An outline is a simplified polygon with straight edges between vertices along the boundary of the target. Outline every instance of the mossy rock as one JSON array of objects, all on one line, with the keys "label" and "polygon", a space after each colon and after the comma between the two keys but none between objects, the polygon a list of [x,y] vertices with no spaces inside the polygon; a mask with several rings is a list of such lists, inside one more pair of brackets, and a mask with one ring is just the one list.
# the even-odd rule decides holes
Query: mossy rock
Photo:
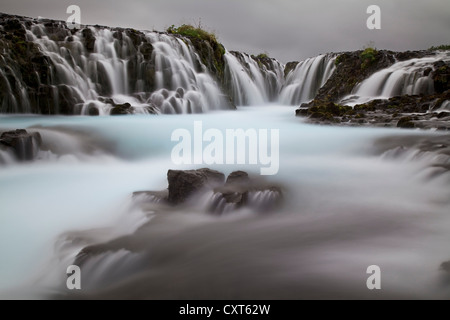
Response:
[{"label": "mossy rock", "polygon": [[411,121],[413,120],[412,118],[408,116],[409,117],[404,117],[400,118],[398,122],[397,123],[397,127],[402,128],[415,128],[415,126],[414,122]]},{"label": "mossy rock", "polygon": [[129,103],[125,103],[120,105],[116,105],[111,109],[110,114],[111,115],[123,115],[130,114],[131,112],[130,107],[131,109],[131,105]]}]

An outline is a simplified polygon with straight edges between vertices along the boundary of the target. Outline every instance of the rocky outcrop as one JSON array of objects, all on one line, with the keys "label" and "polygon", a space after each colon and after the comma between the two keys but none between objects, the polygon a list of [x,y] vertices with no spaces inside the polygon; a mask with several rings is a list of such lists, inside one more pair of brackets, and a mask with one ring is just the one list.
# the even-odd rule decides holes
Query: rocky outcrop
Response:
[{"label": "rocky outcrop", "polygon": [[23,129],[16,129],[18,130],[3,132],[0,136],[0,149],[10,150],[18,161],[28,161],[32,160],[36,157],[42,142],[41,136],[38,132],[30,133]]},{"label": "rocky outcrop", "polygon": [[260,179],[252,178],[244,171],[237,171],[230,173],[226,180],[224,174],[220,172],[206,168],[195,170],[169,170],[167,175],[168,179],[168,189],[163,191],[141,191],[133,193],[134,199],[142,204],[164,204],[177,207],[183,204],[198,204],[198,199],[206,199],[202,196],[210,192],[213,195],[207,199],[205,204],[208,212],[218,214],[227,213],[247,206],[260,212],[267,212],[275,209],[281,204],[282,196],[282,190],[278,185],[270,184]]},{"label": "rocky outcrop", "polygon": [[244,207],[248,207],[256,210],[259,212],[266,212],[274,209],[279,206],[282,198],[282,192],[280,187],[273,185],[271,185],[257,179],[251,179],[246,172],[240,171],[234,171],[228,176],[225,184],[214,189],[214,193],[209,210],[214,213],[219,214],[224,214]]},{"label": "rocky outcrop", "polygon": [[308,103],[302,104],[296,111],[297,116],[307,117],[310,123],[358,126],[362,125],[407,128],[416,128],[450,130],[449,118],[446,111],[441,108],[447,105],[450,100],[450,62],[437,61],[424,71],[423,75],[431,78],[434,86],[434,93],[430,94],[394,96],[388,99],[377,99],[351,107],[339,104],[340,99],[352,92],[356,86],[375,72],[390,66],[395,62],[435,55],[435,52],[425,51],[394,52],[388,51],[372,51],[370,58],[364,58],[364,51],[341,53],[336,59],[336,70],[327,82],[319,91],[315,99]]},{"label": "rocky outcrop", "polygon": [[180,170],[169,170],[167,174],[168,182],[168,202],[176,205],[184,202],[194,194],[199,192],[208,188],[212,188],[223,183],[225,179],[224,174],[217,171],[205,168],[203,169],[182,171]]}]

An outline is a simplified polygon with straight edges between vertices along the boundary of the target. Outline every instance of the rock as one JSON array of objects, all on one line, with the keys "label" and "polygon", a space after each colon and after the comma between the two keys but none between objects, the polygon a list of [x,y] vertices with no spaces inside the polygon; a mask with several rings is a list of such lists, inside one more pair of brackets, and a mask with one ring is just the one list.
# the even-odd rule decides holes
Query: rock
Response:
[{"label": "rock", "polygon": [[184,171],[178,170],[169,170],[167,175],[169,187],[168,188],[169,192],[168,199],[169,202],[176,205],[182,203],[195,193],[207,187],[211,188],[224,183],[225,177],[223,173],[205,168],[197,170],[188,170]]},{"label": "rock", "polygon": [[115,104],[113,108],[111,109],[110,114],[113,115],[123,115],[130,114],[131,112],[130,107],[131,109],[131,105],[129,103],[125,103],[123,104]]},{"label": "rock", "polygon": [[248,184],[250,181],[250,179],[247,172],[241,171],[235,171],[231,173],[228,175],[226,182],[227,185],[238,184]]},{"label": "rock", "polygon": [[441,270],[442,270],[448,273],[450,273],[450,261],[446,261],[442,263],[441,262],[440,269]]},{"label": "rock", "polygon": [[227,213],[232,210],[236,210],[245,207],[249,207],[258,211],[259,212],[264,212],[272,210],[280,203],[282,196],[282,192],[280,188],[249,177],[247,173],[243,171],[235,171],[230,174],[227,179],[225,185],[218,187],[214,189],[214,196],[209,208],[210,212],[217,214],[222,214]]},{"label": "rock", "polygon": [[11,149],[16,157],[20,161],[26,161],[33,160],[36,156],[42,143],[41,135],[37,132],[33,133],[29,133],[23,129],[18,129],[13,131],[3,132],[0,137],[0,146]]},{"label": "rock", "polygon": [[150,60],[152,56],[153,50],[153,45],[150,43],[142,43],[139,49],[143,56],[145,60]]},{"label": "rock", "polygon": [[299,63],[298,61],[294,61],[292,62],[288,62],[285,66],[284,72],[284,76],[287,77],[288,74],[296,68]]},{"label": "rock", "polygon": [[404,118],[400,118],[400,119],[397,123],[397,127],[402,128],[414,128],[415,126],[414,122],[412,122],[412,118],[410,117],[402,117]]},{"label": "rock", "polygon": [[96,38],[95,37],[93,34],[92,30],[88,28],[86,28],[82,30],[82,32],[84,44],[88,52],[93,52],[95,45]]},{"label": "rock", "polygon": [[[174,210],[179,205],[183,204],[195,195],[199,196],[212,191],[212,196],[206,204],[207,212],[219,215],[227,213],[245,207],[250,208],[259,212],[265,212],[272,211],[280,205],[282,198],[282,191],[280,187],[272,184],[268,184],[262,180],[249,177],[248,173],[241,171],[232,172],[227,178],[226,183],[224,174],[220,172],[205,168],[196,170],[169,170],[167,174],[168,180],[168,189],[163,191],[141,191],[133,193],[133,199],[145,209],[150,211],[167,210]],[[193,200],[206,199],[203,197],[193,199]],[[189,204],[196,204],[192,200]]]},{"label": "rock", "polygon": [[434,64],[435,71],[432,72],[432,79],[433,77],[435,91],[438,93],[442,93],[450,89],[450,64],[448,64],[442,61],[439,61],[435,63]]}]

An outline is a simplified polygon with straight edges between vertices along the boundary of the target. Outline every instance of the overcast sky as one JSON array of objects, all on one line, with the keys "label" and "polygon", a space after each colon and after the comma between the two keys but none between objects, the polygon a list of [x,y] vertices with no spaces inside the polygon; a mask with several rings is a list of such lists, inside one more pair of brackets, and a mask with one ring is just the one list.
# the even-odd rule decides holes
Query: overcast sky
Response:
[{"label": "overcast sky", "polygon": [[[228,50],[236,50],[256,54],[265,52],[283,62],[301,60],[321,53],[360,49],[372,42],[379,49],[403,50],[414,49],[425,49],[433,45],[450,44],[450,0],[304,0],[77,0],[1,0],[0,12],[36,17],[40,16],[63,20],[67,20],[66,8],[70,5],[78,5],[81,9],[81,23],[128,27],[144,30],[163,30],[173,24],[177,25],[185,23],[196,24],[200,22],[207,30],[214,31]],[[370,4],[378,5],[381,9],[381,30],[370,30],[365,26],[369,15],[365,11]]]}]

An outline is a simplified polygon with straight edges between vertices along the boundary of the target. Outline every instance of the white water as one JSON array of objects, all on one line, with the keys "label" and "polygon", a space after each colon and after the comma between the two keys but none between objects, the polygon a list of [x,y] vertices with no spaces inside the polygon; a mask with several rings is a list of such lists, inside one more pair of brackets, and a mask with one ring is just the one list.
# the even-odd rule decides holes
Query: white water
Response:
[{"label": "white water", "polygon": [[[126,31],[89,27],[95,39],[94,52],[89,52],[84,48],[82,30],[71,37],[70,33],[61,27],[61,31],[66,31],[67,35],[64,41],[57,42],[51,39],[43,24],[35,24],[27,32],[27,40],[36,42],[44,53],[55,65],[49,84],[57,90],[63,85],[69,87],[71,94],[78,102],[74,109],[74,114],[88,114],[90,108],[98,109],[101,115],[109,114],[113,106],[98,97],[112,98],[115,104],[131,103],[132,113],[148,113],[147,109],[151,106],[163,113],[192,113],[227,108],[226,99],[216,83],[203,65],[191,45],[176,37],[154,32],[146,32],[144,37],[154,48],[151,58],[146,60],[142,54],[136,50]],[[163,96],[158,89],[167,89]],[[198,70],[197,64],[203,69]],[[141,43],[139,47],[147,44]],[[149,95],[149,91],[154,93]]]},{"label": "white water", "polygon": [[[441,282],[440,263],[450,259],[448,250],[450,219],[449,213],[448,174],[432,179],[427,178],[430,163],[438,159],[408,157],[394,158],[373,153],[372,146],[376,138],[405,134],[404,130],[313,126],[304,124],[294,117],[292,107],[275,106],[242,108],[235,112],[217,112],[201,115],[170,116],[78,117],[3,116],[0,120],[2,129],[25,128],[42,131],[43,139],[51,141],[48,153],[33,163],[0,166],[0,220],[0,287],[4,297],[44,297],[64,287],[65,269],[82,247],[132,232],[147,218],[129,202],[132,191],[165,189],[167,169],[194,168],[190,166],[177,167],[170,162],[171,132],[176,128],[193,129],[193,121],[202,120],[205,128],[267,128],[280,130],[280,172],[269,181],[281,183],[285,190],[285,204],[276,214],[260,216],[257,211],[216,217],[194,208],[178,213],[162,213],[151,219],[147,247],[153,256],[166,258],[145,260],[147,255],[122,251],[101,256],[88,263],[84,289],[105,289],[128,274],[122,270],[143,270],[142,260],[155,271],[139,282],[153,284],[147,297],[174,297],[165,284],[179,278],[176,297],[285,297],[379,297],[404,296],[449,298],[449,288]],[[382,291],[374,295],[366,289],[366,267],[378,264],[382,271]],[[259,166],[215,166],[210,167],[228,173],[239,168],[258,175]],[[88,230],[101,227],[100,231],[67,233],[74,230]],[[75,243],[70,239],[83,239]]]},{"label": "white water", "polygon": [[226,64],[226,76],[231,88],[231,96],[236,105],[242,106],[247,105],[261,105],[268,102],[274,101],[278,96],[281,89],[284,84],[284,66],[273,60],[271,62],[271,68],[269,69],[263,64],[259,65],[252,57],[244,53],[231,53],[227,52],[224,57]]},{"label": "white water", "polygon": [[280,102],[283,104],[296,105],[300,105],[301,103],[308,102],[313,99],[319,90],[326,82],[335,70],[335,60],[336,56],[333,53],[328,55],[320,55],[316,57],[308,59],[299,63],[287,76],[285,85],[280,94]]},{"label": "white water", "polygon": [[434,91],[433,81],[430,75],[423,74],[427,68],[434,68],[433,63],[441,60],[446,61],[450,61],[450,52],[442,52],[435,56],[422,58],[412,59],[404,61],[398,62],[387,68],[379,71],[375,73],[354,88],[352,93],[342,99],[340,103],[353,106],[357,104],[361,104],[376,99],[387,99],[394,96],[407,95],[432,94]]}]

